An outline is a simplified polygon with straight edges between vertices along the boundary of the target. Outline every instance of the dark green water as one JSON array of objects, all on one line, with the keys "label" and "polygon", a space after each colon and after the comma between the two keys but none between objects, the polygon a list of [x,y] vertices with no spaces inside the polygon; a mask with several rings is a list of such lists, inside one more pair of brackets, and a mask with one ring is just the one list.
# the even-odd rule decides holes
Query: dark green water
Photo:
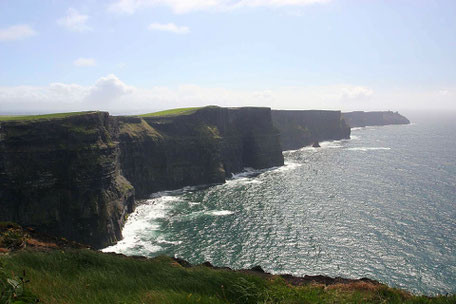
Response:
[{"label": "dark green water", "polygon": [[253,171],[238,175],[225,184],[200,189],[192,188],[155,194],[153,198],[138,207],[130,217],[124,231],[125,239],[115,246],[105,249],[131,255],[154,256],[164,254],[183,258],[192,263],[210,262],[215,265],[236,268],[248,268],[260,264],[267,272],[292,274],[298,276],[319,274],[354,278],[367,277],[417,293],[431,294],[456,292],[456,124],[451,119],[444,123],[440,121],[424,121],[405,126],[391,126],[354,129],[351,140],[323,143],[321,149],[309,148],[285,152],[286,166],[262,171]]}]

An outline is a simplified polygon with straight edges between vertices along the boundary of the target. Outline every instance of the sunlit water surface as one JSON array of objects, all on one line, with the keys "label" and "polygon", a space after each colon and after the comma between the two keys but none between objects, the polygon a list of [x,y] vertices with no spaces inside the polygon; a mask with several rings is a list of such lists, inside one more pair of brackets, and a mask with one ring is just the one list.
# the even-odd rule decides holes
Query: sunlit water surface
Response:
[{"label": "sunlit water surface", "polygon": [[123,232],[125,238],[115,246],[104,249],[130,255],[158,256],[163,254],[182,258],[196,264],[208,261],[215,265],[236,268],[247,268],[257,265],[272,273],[289,273],[297,276],[314,275],[342,276],[352,278],[367,277],[417,293],[431,294],[456,292],[456,124],[423,122],[405,126],[390,126],[353,129],[351,140],[322,143],[322,149],[306,148],[284,153],[286,162],[284,167],[261,171],[251,171],[235,176],[225,184],[202,188],[191,188],[154,194],[152,198],[139,206],[129,218]]}]

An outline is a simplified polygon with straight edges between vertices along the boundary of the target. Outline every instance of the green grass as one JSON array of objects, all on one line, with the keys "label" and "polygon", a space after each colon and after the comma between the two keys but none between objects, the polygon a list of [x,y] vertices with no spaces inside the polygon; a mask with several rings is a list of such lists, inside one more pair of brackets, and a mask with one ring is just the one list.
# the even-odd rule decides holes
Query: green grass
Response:
[{"label": "green grass", "polygon": [[191,107],[187,108],[183,108],[171,109],[157,112],[139,115],[141,117],[146,117],[165,116],[179,115],[186,114],[191,114],[203,107]]},{"label": "green grass", "polygon": [[62,113],[58,113],[39,115],[28,115],[20,116],[4,115],[0,115],[0,121],[27,121],[34,120],[49,119],[53,119],[64,118],[66,117],[79,115],[91,113],[96,113],[92,111],[87,111],[85,112],[74,112]]},{"label": "green grass", "polygon": [[120,126],[120,130],[121,134],[127,134],[131,137],[139,137],[146,136],[154,138],[162,138],[162,136],[158,131],[153,128],[142,119],[139,123],[137,123],[121,122],[119,126]]},{"label": "green grass", "polygon": [[89,303],[94,304],[103,303],[455,303],[456,297],[440,297],[436,298],[414,297],[404,292],[381,285],[374,288],[327,288],[323,286],[309,285],[300,287],[290,286],[281,278],[266,279],[253,275],[225,270],[217,270],[201,266],[200,267],[184,268],[168,257],[161,257],[153,259],[128,258],[123,256],[101,253],[88,250],[71,250],[65,251],[55,250],[46,252],[32,251],[22,251],[0,256],[1,275],[17,278],[25,273],[25,280],[31,280],[25,284],[25,294],[31,299],[33,294],[38,297],[42,303]]}]

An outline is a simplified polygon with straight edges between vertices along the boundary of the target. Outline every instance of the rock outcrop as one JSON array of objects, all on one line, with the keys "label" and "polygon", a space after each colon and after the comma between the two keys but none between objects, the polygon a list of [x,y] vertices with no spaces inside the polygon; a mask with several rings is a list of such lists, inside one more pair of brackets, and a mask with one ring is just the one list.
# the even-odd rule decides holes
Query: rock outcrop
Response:
[{"label": "rock outcrop", "polygon": [[387,111],[368,112],[358,111],[353,112],[343,113],[343,117],[349,126],[353,128],[355,127],[376,126],[390,125],[399,124],[409,124],[410,122],[408,119],[397,112]]},{"label": "rock outcrop", "polygon": [[240,172],[246,167],[259,169],[283,165],[283,158],[277,130],[273,127],[270,108],[223,108],[210,106],[186,114],[163,116],[137,117],[118,117],[120,131],[121,163],[122,170],[125,176],[134,185],[138,198],[144,198],[156,191],[180,188],[184,186],[219,183],[223,183],[226,177],[230,177],[232,173]]},{"label": "rock outcrop", "polygon": [[341,117],[341,111],[305,110],[272,110],[273,125],[279,130],[281,145],[284,150],[292,150],[311,145],[315,142],[331,140],[350,139],[350,128]]},{"label": "rock outcrop", "polygon": [[94,112],[75,115],[63,118],[9,121],[0,123],[0,220],[17,222],[23,225],[35,227],[41,231],[64,237],[99,248],[112,244],[121,238],[121,230],[126,213],[133,211],[134,197],[134,190],[130,183],[121,175],[118,161],[119,153],[116,125],[105,112]]}]

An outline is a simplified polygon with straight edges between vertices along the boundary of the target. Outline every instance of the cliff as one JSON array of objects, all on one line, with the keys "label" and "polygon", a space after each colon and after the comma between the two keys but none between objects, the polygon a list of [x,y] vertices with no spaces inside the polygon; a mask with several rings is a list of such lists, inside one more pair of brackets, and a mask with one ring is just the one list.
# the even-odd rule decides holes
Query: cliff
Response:
[{"label": "cliff", "polygon": [[283,165],[283,157],[281,151],[278,132],[272,125],[270,108],[223,108],[211,106],[173,115],[133,117],[118,117],[120,131],[121,153],[120,162],[123,174],[132,183],[136,190],[137,197],[144,198],[156,191],[180,188],[184,186],[219,183],[224,182],[226,177],[230,177],[232,173],[240,172],[246,167],[259,169]]},{"label": "cliff", "polygon": [[397,112],[388,111],[368,112],[358,111],[341,114],[350,127],[380,126],[386,125],[403,124],[409,124],[410,122],[408,119]]},{"label": "cliff", "polygon": [[183,114],[162,116],[130,117],[112,117],[106,112],[87,112],[13,118],[8,117],[0,119],[0,221],[11,221],[49,233],[100,248],[116,243],[122,237],[121,230],[127,214],[133,211],[135,190],[138,198],[147,198],[153,192],[180,188],[186,186],[221,183],[233,173],[242,171],[246,166],[258,169],[284,165],[277,131],[272,124],[270,108],[243,108],[233,109],[214,107],[206,107]]},{"label": "cliff", "polygon": [[46,116],[6,121],[0,121],[0,220],[14,221],[23,225],[35,227],[42,231],[61,236],[100,248],[116,242],[121,238],[121,229],[127,212],[132,212],[134,201],[134,190],[130,183],[121,175],[118,163],[119,151],[117,137],[117,126],[109,117],[108,113],[100,112],[91,112],[48,117]]},{"label": "cliff", "polygon": [[224,108],[210,107],[175,110],[140,116],[123,116],[113,117],[104,112],[88,112],[0,119],[0,220],[15,222],[99,248],[116,243],[122,237],[121,232],[127,213],[133,212],[134,198],[147,198],[154,192],[196,185],[222,183],[234,173],[240,172],[247,167],[258,169],[284,165],[282,149],[296,149],[319,141],[349,138],[350,130],[343,120],[339,111],[272,111],[268,108]]},{"label": "cliff", "polygon": [[311,145],[315,142],[330,140],[350,139],[350,128],[341,117],[341,111],[305,110],[272,110],[273,125],[279,130],[280,136],[280,140],[283,150],[292,150]]}]

